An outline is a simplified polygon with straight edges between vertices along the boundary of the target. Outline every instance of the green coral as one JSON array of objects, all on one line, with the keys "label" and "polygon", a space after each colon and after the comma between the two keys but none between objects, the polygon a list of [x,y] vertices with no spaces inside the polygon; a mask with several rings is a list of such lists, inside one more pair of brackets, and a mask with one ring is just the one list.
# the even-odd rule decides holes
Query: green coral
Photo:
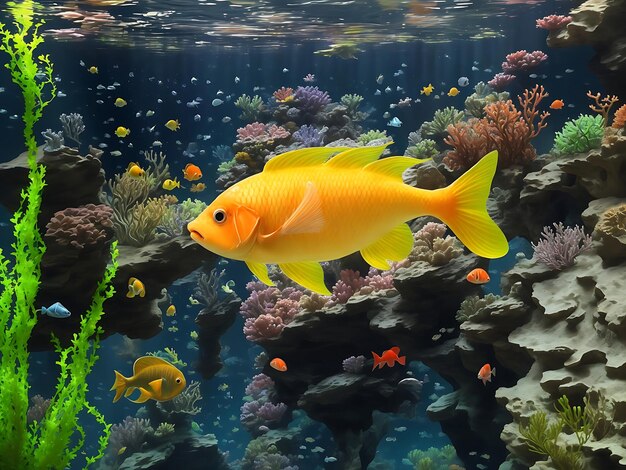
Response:
[{"label": "green coral", "polygon": [[165,437],[169,435],[174,433],[175,429],[175,425],[170,423],[163,422],[161,423],[160,423],[156,430],[154,434],[157,438]]},{"label": "green coral", "polygon": [[445,137],[447,134],[447,129],[449,125],[453,125],[462,120],[464,116],[464,112],[458,110],[453,107],[447,107],[435,111],[432,121],[423,122],[421,129],[421,135],[435,137]]},{"label": "green coral", "polygon": [[[22,119],[24,123],[24,139],[27,150],[29,170],[29,184],[21,194],[21,206],[11,219],[15,241],[13,245],[13,262],[11,266],[0,249],[0,283],[2,287],[0,295],[0,331],[0,396],[0,459],[3,469],[66,469],[85,445],[86,433],[77,420],[80,413],[87,410],[103,428],[96,455],[85,457],[84,467],[88,467],[103,456],[110,433],[110,425],[106,423],[103,415],[86,400],[87,387],[86,378],[97,360],[98,336],[102,331],[97,324],[103,313],[102,307],[105,300],[114,294],[110,283],[116,272],[117,248],[112,246],[112,261],[97,287],[90,307],[80,320],[80,330],[73,338],[70,346],[63,350],[58,340],[52,340],[60,357],[57,363],[60,369],[56,390],[42,421],[27,425],[28,395],[28,341],[38,319],[35,302],[41,275],[40,262],[46,249],[37,226],[44,185],[45,168],[37,163],[37,146],[33,131],[35,123],[41,118],[43,110],[56,95],[52,64],[48,56],[39,55],[35,61],[34,51],[44,41],[38,31],[43,22],[34,22],[34,1],[26,0],[19,3],[7,2],[16,32],[9,31],[5,24],[0,23],[0,50],[10,55],[5,67],[10,71],[12,80],[21,90],[25,105]],[[43,80],[38,80],[39,66],[43,66]],[[44,92],[49,92],[49,99],[44,98]]]},{"label": "green coral", "polygon": [[354,120],[362,120],[364,116],[363,117],[363,113],[359,112],[358,109],[364,98],[360,95],[356,94],[344,94],[340,100],[341,104],[345,106],[347,110],[349,116]]},{"label": "green coral", "polygon": [[263,100],[260,96],[256,95],[251,97],[246,94],[242,94],[235,102],[235,106],[242,110],[242,114],[240,115],[240,119],[251,122],[258,120],[260,115],[263,110],[264,105]]},{"label": "green coral", "polygon": [[469,115],[477,118],[481,118],[485,116],[484,109],[486,105],[494,103],[498,101],[505,101],[509,99],[509,92],[496,92],[487,84],[481,81],[477,83],[472,94],[467,97],[465,101],[465,112]]},{"label": "green coral", "polygon": [[380,130],[374,129],[362,134],[358,138],[358,142],[364,145],[366,145],[371,142],[375,140],[382,139],[389,139],[385,130]]},{"label": "green coral", "polygon": [[[596,438],[602,439],[610,427],[607,424],[607,414],[608,404],[602,395],[598,393],[598,399],[596,404],[592,404],[589,393],[583,400],[583,407],[570,405],[568,397],[564,395],[558,399],[555,409],[558,416],[556,421],[549,422],[546,412],[538,411],[531,415],[527,426],[519,425],[520,433],[526,442],[530,451],[541,455],[548,456],[557,470],[581,470],[585,468],[582,449],[598,428],[604,428],[603,433]],[[572,445],[565,444],[560,436],[565,429],[569,429],[576,437],[576,443]]]},{"label": "green coral", "polygon": [[407,456],[403,461],[405,464],[413,466],[413,470],[424,470],[447,469],[452,465],[459,463],[454,447],[450,445],[447,445],[440,448],[432,447],[426,450],[415,449],[409,452]]},{"label": "green coral", "polygon": [[182,235],[187,224],[200,215],[200,214],[207,206],[207,204],[197,199],[193,199],[188,198],[181,203],[168,206],[157,228],[161,231],[172,237],[174,237]]},{"label": "green coral", "polygon": [[230,160],[229,161],[220,163],[220,164],[216,170],[220,173],[226,173],[232,169],[232,168],[238,164],[237,160],[234,158]]},{"label": "green coral", "polygon": [[604,123],[602,115],[581,115],[576,119],[567,121],[562,130],[556,133],[553,150],[559,154],[571,154],[587,152],[592,149],[600,147],[604,133]]},{"label": "green coral", "polygon": [[460,305],[460,307],[456,314],[456,320],[460,323],[462,323],[469,320],[481,310],[495,301],[500,299],[500,296],[492,294],[488,294],[481,298],[478,296],[468,296]]},{"label": "green coral", "polygon": [[430,139],[423,139],[425,140],[420,140],[413,145],[409,146],[405,151],[405,155],[420,159],[432,158],[439,154],[436,142]]},{"label": "green coral", "polygon": [[153,352],[148,352],[147,355],[150,356],[154,356],[165,360],[178,367],[186,367],[187,363],[183,362],[179,357],[177,353],[173,348],[165,347],[164,350],[161,350]]}]

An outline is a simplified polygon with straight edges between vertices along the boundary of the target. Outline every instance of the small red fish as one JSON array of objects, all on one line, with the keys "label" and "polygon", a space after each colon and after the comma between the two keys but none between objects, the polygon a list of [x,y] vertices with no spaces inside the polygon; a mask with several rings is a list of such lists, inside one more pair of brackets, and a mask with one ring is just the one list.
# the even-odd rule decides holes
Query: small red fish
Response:
[{"label": "small red fish", "polygon": [[467,281],[473,284],[481,285],[490,282],[490,277],[488,273],[484,269],[480,268],[476,268],[469,273],[466,278]]},{"label": "small red fish", "polygon": [[277,357],[273,359],[272,359],[270,363],[271,367],[278,371],[283,372],[287,371],[287,365],[285,361],[282,359]]},{"label": "small red fish", "polygon": [[198,166],[190,163],[188,163],[185,167],[183,171],[183,178],[189,181],[195,181],[201,178],[202,178],[202,172]]},{"label": "small red fish", "polygon": [[560,99],[557,99],[553,101],[549,107],[550,107],[550,109],[558,110],[562,109],[565,105],[564,101]]},{"label": "small red fish", "polygon": [[479,371],[477,377],[478,379],[482,380],[483,384],[486,385],[486,382],[491,382],[491,376],[495,377],[496,375],[496,370],[494,366],[493,370],[490,365],[491,364],[486,363]]},{"label": "small red fish", "polygon": [[399,357],[400,349],[399,347],[392,347],[392,348],[383,352],[381,356],[378,356],[375,352],[371,351],[374,359],[373,371],[377,367],[382,368],[385,364],[389,367],[393,367],[396,362],[404,366],[406,362],[406,356]]}]

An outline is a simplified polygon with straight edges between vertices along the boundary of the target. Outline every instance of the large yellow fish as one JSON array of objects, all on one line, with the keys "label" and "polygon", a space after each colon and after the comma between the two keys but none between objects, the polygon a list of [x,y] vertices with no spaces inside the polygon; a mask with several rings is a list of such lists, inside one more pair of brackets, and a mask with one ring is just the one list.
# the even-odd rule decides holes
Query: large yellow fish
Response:
[{"label": "large yellow fish", "polygon": [[186,385],[186,380],[181,371],[165,360],[152,356],[144,356],[137,359],[133,366],[133,376],[127,378],[115,370],[115,381],[111,389],[116,392],[113,402],[117,402],[122,396],[129,397],[136,389],[140,389],[140,396],[135,400],[129,400],[136,403],[143,403],[150,399],[158,401],[167,401],[172,399],[182,392]]},{"label": "large yellow fish", "polygon": [[[375,147],[343,148],[310,148],[291,151],[271,159],[262,172],[243,180],[222,193],[188,226],[192,239],[216,254],[233,259],[245,261],[252,272],[264,283],[271,285],[266,264],[278,264],[285,275],[306,288],[318,293],[329,295],[319,262],[337,259],[359,250],[370,266],[384,270],[390,267],[388,262],[406,259],[413,246],[413,234],[405,222],[420,216],[430,215],[441,219],[471,251],[482,257],[497,258],[507,254],[508,244],[503,233],[486,213],[486,201],[497,164],[497,152],[491,152],[450,186],[435,190],[419,189],[403,184],[402,172],[423,161],[408,157],[391,157],[377,160],[387,145]],[[327,161],[336,152],[342,152]]]}]

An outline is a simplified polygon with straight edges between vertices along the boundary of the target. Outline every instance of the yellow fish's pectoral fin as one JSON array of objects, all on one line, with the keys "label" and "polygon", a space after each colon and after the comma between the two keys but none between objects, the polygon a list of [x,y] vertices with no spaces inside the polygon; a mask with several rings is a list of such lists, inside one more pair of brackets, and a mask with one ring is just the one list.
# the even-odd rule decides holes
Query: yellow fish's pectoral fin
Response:
[{"label": "yellow fish's pectoral fin", "polygon": [[398,156],[394,156],[375,161],[365,166],[364,170],[374,172],[386,176],[399,179],[401,180],[404,171],[413,166],[426,162],[431,159],[417,159],[412,157]]},{"label": "yellow fish's pectoral fin", "polygon": [[362,168],[377,160],[387,147],[394,142],[387,142],[386,144],[379,146],[359,147],[351,148],[340,153],[326,162],[326,166],[336,168],[340,168],[349,169],[347,168],[357,169]]},{"label": "yellow fish's pectoral fin", "polygon": [[413,246],[414,241],[413,234],[410,227],[404,223],[396,227],[374,243],[360,251],[365,261],[375,268],[387,271],[390,267],[388,260],[395,261],[399,261],[407,258]]},{"label": "yellow fish's pectoral fin", "polygon": [[290,151],[277,156],[269,160],[264,167],[263,172],[268,172],[291,168],[322,165],[331,155],[350,149],[346,147],[313,147]]},{"label": "yellow fish's pectoral fin", "polygon": [[136,400],[132,400],[132,399],[129,401],[136,403],[143,403],[147,401],[152,398],[153,398],[152,394],[150,392],[143,388],[138,388],[140,391],[140,395]]},{"label": "yellow fish's pectoral fin", "polygon": [[248,261],[246,261],[246,265],[255,276],[262,282],[269,286],[273,286],[274,284],[269,277],[268,272],[267,266],[265,264]]},{"label": "yellow fish's pectoral fin", "polygon": [[161,378],[152,381],[148,383],[153,392],[153,396],[157,397],[161,397],[162,395],[162,386],[164,381],[165,380]]},{"label": "yellow fish's pectoral fin", "polygon": [[498,151],[492,151],[481,159],[458,179],[448,187],[433,191],[429,205],[432,210],[432,215],[441,219],[468,249],[479,256],[492,259],[504,256],[509,250],[508,242],[503,232],[489,216],[486,209],[486,203],[498,161]]},{"label": "yellow fish's pectoral fin", "polygon": [[283,235],[287,235],[303,233],[316,233],[321,231],[325,222],[320,198],[316,186],[311,182],[307,182],[304,196],[299,205],[279,229],[264,237],[268,238],[277,233]]},{"label": "yellow fish's pectoral fin", "polygon": [[253,210],[245,206],[237,206],[235,213],[235,228],[238,239],[237,249],[241,249],[246,246],[251,244],[255,241],[259,225],[260,219],[259,215]]},{"label": "yellow fish's pectoral fin", "polygon": [[322,295],[331,295],[331,293],[326,286],[324,282],[324,273],[320,264],[316,262],[303,261],[294,263],[279,264],[280,268],[286,276],[302,286],[312,291]]}]

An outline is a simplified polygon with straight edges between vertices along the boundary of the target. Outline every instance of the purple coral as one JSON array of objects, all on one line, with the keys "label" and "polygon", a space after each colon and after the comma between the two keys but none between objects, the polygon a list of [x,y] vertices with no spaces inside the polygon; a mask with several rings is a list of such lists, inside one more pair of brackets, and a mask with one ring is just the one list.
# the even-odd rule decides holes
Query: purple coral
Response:
[{"label": "purple coral", "polygon": [[285,139],[290,137],[290,133],[283,127],[272,124],[265,124],[258,122],[254,122],[242,128],[237,129],[237,143],[266,143],[270,141]]},{"label": "purple coral", "polygon": [[360,272],[347,269],[340,272],[340,278],[333,287],[332,291],[332,295],[327,305],[330,306],[337,304],[345,304],[364,284],[364,278],[360,277]]},{"label": "purple coral", "polygon": [[246,402],[241,406],[240,421],[252,434],[257,432],[260,426],[265,426],[270,428],[276,425],[281,421],[287,410],[287,406],[283,403],[274,404],[270,402],[265,398]]},{"label": "purple coral", "polygon": [[297,465],[293,465],[290,459],[286,456],[282,454],[278,453],[264,453],[257,456],[254,460],[254,470],[265,470],[269,469],[288,470],[299,470],[299,467]]},{"label": "purple coral", "polygon": [[250,384],[248,384],[245,390],[246,395],[251,396],[254,400],[258,400],[260,397],[265,396],[274,388],[274,381],[270,377],[266,375],[261,373],[254,376]]},{"label": "purple coral", "polygon": [[285,326],[282,319],[271,314],[264,314],[256,318],[249,318],[245,320],[243,331],[247,340],[255,342],[267,339],[277,338],[280,334]]},{"label": "purple coral", "polygon": [[106,241],[111,233],[112,227],[112,220],[113,210],[109,206],[102,204],[96,205],[90,204],[74,208],[67,208],[61,211],[57,211],[46,226],[46,232],[44,236],[54,238],[57,243],[65,246],[70,245],[78,249],[82,249],[87,245],[95,245],[102,241]]},{"label": "purple coral", "polygon": [[318,130],[314,126],[310,126],[305,124],[306,125],[301,126],[300,129],[293,134],[293,137],[296,141],[301,143],[305,147],[318,147],[323,145],[324,135],[325,137],[326,128],[322,129],[322,131]]},{"label": "purple coral", "polygon": [[513,75],[502,73],[496,73],[492,79],[488,81],[488,85],[497,91],[502,91],[516,79],[515,75]]},{"label": "purple coral", "polygon": [[359,374],[363,369],[365,362],[366,358],[362,355],[357,356],[351,356],[342,361],[343,370],[348,373],[355,374]]},{"label": "purple coral", "polygon": [[332,101],[327,92],[321,90],[316,86],[298,86],[294,95],[299,108],[304,111],[311,114],[315,114]]},{"label": "purple coral", "polygon": [[111,455],[116,457],[121,449],[127,447],[127,453],[131,453],[140,450],[147,437],[153,434],[154,430],[150,425],[150,420],[127,416],[122,423],[111,426],[111,435],[109,441],[109,450]]},{"label": "purple coral", "polygon": [[532,244],[535,258],[550,268],[556,270],[561,270],[574,264],[575,258],[582,252],[590,248],[592,243],[592,237],[585,234],[583,228],[578,226],[566,228],[561,222],[553,224],[554,230],[549,226],[545,226],[541,235],[543,239],[539,240],[537,244]]},{"label": "purple coral", "polygon": [[45,399],[40,395],[34,395],[31,400],[31,404],[27,412],[27,423],[31,423],[34,421],[40,422],[42,421],[49,406],[51,401],[50,399]]},{"label": "purple coral", "polygon": [[370,268],[368,275],[364,280],[364,284],[359,291],[360,294],[368,295],[369,294],[375,292],[394,289],[393,276],[391,272],[387,271],[382,272],[374,268]]},{"label": "purple coral", "polygon": [[508,54],[506,57],[506,61],[502,63],[502,70],[507,74],[513,74],[520,71],[526,71],[536,67],[548,59],[548,55],[539,50],[530,53],[525,50],[521,50]]}]

